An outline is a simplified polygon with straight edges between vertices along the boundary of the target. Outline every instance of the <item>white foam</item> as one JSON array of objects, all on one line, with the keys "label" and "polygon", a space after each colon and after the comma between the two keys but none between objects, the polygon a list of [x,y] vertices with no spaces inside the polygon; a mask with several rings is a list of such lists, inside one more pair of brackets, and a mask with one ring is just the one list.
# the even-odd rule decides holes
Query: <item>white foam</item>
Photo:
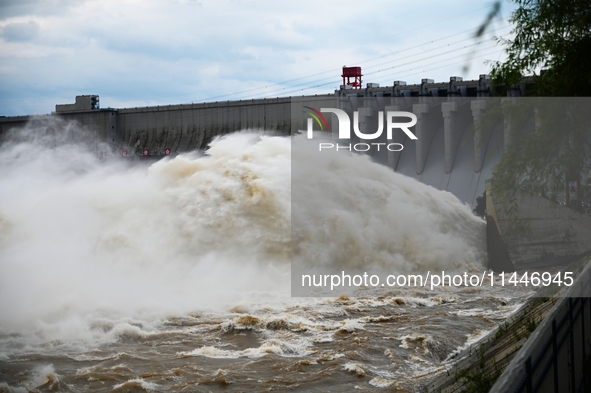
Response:
[{"label": "white foam", "polygon": [[0,391],[4,391],[8,393],[28,393],[30,390],[24,387],[16,387],[9,385],[5,382],[0,382]]},{"label": "white foam", "polygon": [[364,330],[363,321],[358,319],[347,319],[341,322],[342,324],[339,329],[340,330],[348,332],[353,332],[359,330]]},{"label": "white foam", "polygon": [[360,364],[351,362],[347,362],[349,363],[344,364],[342,368],[343,370],[358,375],[356,376],[362,377],[366,375],[366,371],[365,370]]},{"label": "white foam", "polygon": [[435,271],[468,271],[480,269],[485,259],[485,224],[483,220],[473,215],[470,208],[464,205],[452,194],[440,191],[397,173],[384,166],[372,162],[368,156],[332,151],[318,151],[318,140],[310,141],[304,138],[295,138],[292,148],[292,208],[294,212],[292,225],[293,261],[307,268],[334,266],[345,269],[359,269],[367,271],[373,268],[386,269],[393,274]]},{"label": "white foam", "polygon": [[[74,144],[53,145],[50,138],[38,138],[43,130],[29,129],[30,138],[18,143],[6,143],[0,149],[0,298],[1,329],[22,332],[32,344],[57,340],[92,343],[117,340],[122,335],[144,336],[156,327],[150,322],[172,315],[182,315],[198,309],[218,309],[230,299],[241,299],[249,292],[267,293],[267,300],[289,295],[290,139],[250,134],[238,134],[215,141],[206,156],[185,155],[146,166],[131,167],[118,161],[101,162],[94,153]],[[142,327],[124,324],[130,318],[142,321]],[[116,322],[113,327],[97,326],[94,321]],[[68,124],[55,124],[54,128],[72,130]]]},{"label": "white foam", "polygon": [[179,352],[177,355],[181,357],[196,356],[202,356],[210,358],[227,358],[232,359],[244,357],[253,358],[259,358],[271,354],[279,355],[284,357],[305,356],[311,352],[307,349],[313,342],[306,340],[298,340],[294,342],[289,342],[285,340],[277,339],[272,339],[264,342],[259,347],[253,348],[248,348],[244,350],[226,350],[211,346],[204,346],[191,351]]},{"label": "white foam", "polygon": [[[71,140],[89,138],[72,124],[56,122],[52,125],[54,133],[32,126],[0,147],[0,311],[2,332],[18,331],[21,335],[7,340],[24,340],[30,347],[53,341],[90,346],[131,336],[145,337],[158,331],[164,318],[206,309],[214,314],[227,316],[228,303],[244,305],[243,309],[256,312],[255,302],[283,312],[289,299],[291,257],[305,265],[339,263],[342,267],[375,264],[392,269],[411,271],[451,267],[467,269],[479,264],[484,248],[479,248],[485,224],[452,196],[402,176],[363,157],[342,154],[312,155],[292,165],[292,147],[306,142],[305,138],[274,137],[251,133],[237,133],[216,139],[206,154],[187,154],[148,165],[132,166],[118,160],[100,161],[97,153]],[[282,316],[278,319],[266,318],[259,327],[265,329],[285,322],[287,329],[312,329],[319,323]],[[364,320],[350,320],[329,329],[362,330]],[[439,303],[433,300],[405,298],[412,305],[430,306]],[[298,304],[318,312],[316,300],[298,300]],[[303,351],[271,346],[264,349],[289,354]],[[292,180],[298,213],[292,221]],[[332,313],[347,313],[342,308],[320,305]],[[384,302],[366,301],[371,308]],[[300,192],[308,193],[304,204]]]},{"label": "white foam", "polygon": [[113,391],[122,388],[127,388],[131,387],[138,386],[142,389],[148,391],[155,391],[160,390],[159,385],[151,382],[146,381],[141,378],[135,378],[127,381],[123,383],[118,384],[113,387]]},{"label": "white foam", "polygon": [[451,361],[455,361],[457,356],[461,354],[472,345],[477,343],[487,336],[491,330],[484,330],[476,329],[472,334],[468,334],[466,342],[462,345],[457,348],[448,355],[444,361],[446,363]]},{"label": "white foam", "polygon": [[373,377],[369,382],[370,385],[375,386],[373,387],[384,388],[389,387],[395,383],[395,381],[394,381],[379,377]]},{"label": "white foam", "polygon": [[29,378],[25,379],[20,383],[24,386],[12,386],[4,382],[0,382],[0,391],[5,391],[11,393],[21,393],[33,391],[38,387],[47,384],[47,388],[52,391],[59,390],[60,379],[58,374],[56,374],[54,367],[50,364],[35,367],[32,372]]},{"label": "white foam", "polygon": [[416,351],[422,354],[426,354],[430,353],[429,347],[433,342],[432,336],[426,334],[414,333],[409,334],[401,336],[399,339],[401,343],[399,347],[407,349],[412,349],[413,345]]}]

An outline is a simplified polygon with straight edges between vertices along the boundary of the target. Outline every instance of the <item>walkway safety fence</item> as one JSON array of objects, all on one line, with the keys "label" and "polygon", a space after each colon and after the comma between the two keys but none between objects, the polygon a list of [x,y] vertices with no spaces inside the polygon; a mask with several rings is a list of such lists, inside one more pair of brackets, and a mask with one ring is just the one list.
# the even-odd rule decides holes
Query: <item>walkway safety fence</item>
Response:
[{"label": "walkway safety fence", "polygon": [[490,392],[501,392],[530,393],[539,392],[568,393],[591,392],[591,260],[581,273],[573,285],[557,303],[548,315],[537,328],[494,385]]}]

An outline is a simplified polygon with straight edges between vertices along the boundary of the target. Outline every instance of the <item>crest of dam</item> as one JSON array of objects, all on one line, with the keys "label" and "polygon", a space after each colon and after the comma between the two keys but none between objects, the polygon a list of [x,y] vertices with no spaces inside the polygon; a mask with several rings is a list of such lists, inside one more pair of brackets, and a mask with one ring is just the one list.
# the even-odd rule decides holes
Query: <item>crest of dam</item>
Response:
[{"label": "crest of dam", "polygon": [[[483,194],[485,188],[484,181],[491,176],[493,167],[498,163],[508,140],[509,123],[501,121],[481,127],[483,115],[490,106],[490,80],[485,74],[479,80],[463,81],[458,77],[451,77],[449,83],[435,83],[427,78],[419,85],[406,85],[399,82],[390,87],[378,87],[374,84],[366,89],[341,89],[332,94],[321,95],[128,108],[98,108],[98,104],[92,104],[93,96],[77,96],[76,104],[56,105],[56,111],[46,116],[0,117],[0,138],[5,138],[11,129],[25,127],[26,123],[42,124],[48,116],[75,122],[95,135],[91,143],[99,156],[110,154],[132,158],[148,159],[205,149],[216,136],[242,130],[255,130],[274,135],[295,135],[306,128],[306,115],[301,106],[316,108],[327,107],[340,108],[358,121],[351,129],[356,129],[365,134],[375,133],[378,127],[377,113],[391,111],[405,111],[413,113],[419,121],[413,129],[419,139],[412,140],[404,133],[393,133],[391,140],[386,140],[386,132],[371,142],[400,144],[403,148],[394,153],[375,145],[363,152],[377,162],[438,189],[451,192],[463,202],[475,207],[477,197]],[[328,133],[336,134],[336,116],[327,114]],[[352,143],[369,141],[351,140]]]}]

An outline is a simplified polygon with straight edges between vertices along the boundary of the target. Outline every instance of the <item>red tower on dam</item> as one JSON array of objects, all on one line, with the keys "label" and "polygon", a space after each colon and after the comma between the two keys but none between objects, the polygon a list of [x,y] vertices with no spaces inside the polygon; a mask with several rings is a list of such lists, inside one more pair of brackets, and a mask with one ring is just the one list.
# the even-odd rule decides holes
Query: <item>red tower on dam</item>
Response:
[{"label": "red tower on dam", "polygon": [[361,67],[357,66],[353,67],[348,67],[344,66],[342,70],[343,86],[350,86],[356,89],[360,89],[362,86],[362,74]]}]

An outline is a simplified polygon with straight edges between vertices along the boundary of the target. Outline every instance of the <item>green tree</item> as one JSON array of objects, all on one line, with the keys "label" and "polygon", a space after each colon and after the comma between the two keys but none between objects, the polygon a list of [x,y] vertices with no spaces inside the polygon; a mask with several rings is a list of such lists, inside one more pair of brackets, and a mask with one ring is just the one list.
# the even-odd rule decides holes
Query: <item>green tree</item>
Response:
[{"label": "green tree", "polygon": [[506,46],[507,60],[493,64],[492,75],[497,84],[517,84],[525,75],[532,75],[534,84],[530,94],[537,96],[569,97],[574,96],[591,96],[591,33],[591,2],[587,0],[513,0],[518,6],[509,20],[514,26],[513,32],[514,38],[499,41]]},{"label": "green tree", "polygon": [[[512,0],[517,6],[510,19],[514,27],[512,31],[513,38],[499,41],[505,48],[507,60],[493,64],[491,73],[496,86],[507,86],[518,84],[528,77],[532,84],[528,85],[527,94],[536,97],[591,97],[591,0]],[[566,174],[574,178],[589,170],[591,132],[586,109],[571,110],[572,100],[554,100],[550,105],[565,105],[550,111],[538,110],[542,126],[529,133],[519,132],[526,127],[515,127],[516,131],[511,137],[512,142],[494,171],[493,178],[496,192],[503,194],[509,202],[517,189],[549,195],[564,190]],[[498,0],[494,5],[489,16],[477,33],[482,35],[499,10],[502,1]],[[565,115],[560,119],[550,118],[546,113],[561,113]]]}]

